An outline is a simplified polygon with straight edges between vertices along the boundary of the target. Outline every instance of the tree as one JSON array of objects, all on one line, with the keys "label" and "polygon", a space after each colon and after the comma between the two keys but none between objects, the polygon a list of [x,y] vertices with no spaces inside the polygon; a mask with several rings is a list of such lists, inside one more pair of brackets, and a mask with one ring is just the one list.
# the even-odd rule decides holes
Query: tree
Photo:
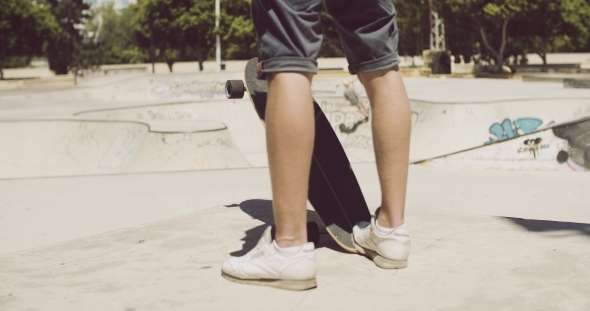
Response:
[{"label": "tree", "polygon": [[84,34],[85,40],[94,40],[100,59],[101,64],[141,63],[146,61],[148,57],[146,52],[140,49],[136,38],[132,22],[139,6],[131,5],[118,12],[114,8],[114,3],[107,3],[100,6],[93,8],[91,12],[91,17],[86,24],[84,28]]},{"label": "tree", "polygon": [[89,17],[89,5],[82,0],[46,0],[47,3],[51,4],[51,10],[57,21],[60,27],[60,31],[57,38],[50,44],[47,55],[50,69],[58,75],[67,74],[76,60],[76,53],[82,48],[83,40],[81,29],[86,21]]},{"label": "tree", "polygon": [[[215,13],[214,0],[207,1],[205,0],[197,0],[191,4],[186,12],[179,17],[178,24],[182,34],[182,39],[190,49],[184,51],[195,54],[196,58],[199,63],[199,69],[203,71],[203,62],[206,60],[209,53],[216,44],[215,35]],[[238,4],[240,2],[234,1]]]},{"label": "tree", "polygon": [[[224,59],[249,59],[258,55],[256,38],[250,8],[250,2],[246,0],[221,0],[220,4],[221,6],[220,31],[222,46],[222,55]],[[211,44],[213,44],[213,33],[210,33]],[[206,49],[207,45],[202,48]],[[213,45],[209,48],[212,49]]]},{"label": "tree", "polygon": [[551,0],[528,0],[526,7],[526,13],[522,17],[515,21],[514,34],[520,40],[526,43],[529,48],[541,57],[543,64],[543,71],[547,71],[547,61],[546,57],[548,52],[555,51],[562,49],[569,50],[573,50],[587,42],[589,34],[590,6],[586,0],[563,0],[559,1]]},{"label": "tree", "polygon": [[[156,49],[160,58],[168,65],[170,72],[173,72],[173,65],[186,51],[187,43],[186,28],[185,24],[187,19],[192,19],[191,14],[196,14],[193,8],[194,0],[140,0],[138,3],[139,7],[134,22],[135,27],[138,40],[141,46]],[[196,31],[204,31],[200,29]]]},{"label": "tree", "polygon": [[438,11],[444,19],[446,46],[456,58],[462,56],[466,63],[472,60],[479,61],[479,59],[474,59],[473,55],[480,54],[479,43],[481,39],[479,31],[478,15],[476,12],[481,10],[481,5],[475,1],[459,1],[448,0],[444,1],[438,1],[437,6]]},{"label": "tree", "polygon": [[36,3],[30,0],[0,0],[0,34],[0,79],[4,79],[3,73],[2,69],[17,57],[29,60],[32,56],[41,54],[46,50],[48,43],[56,34],[58,30],[58,26],[56,20],[51,14],[48,7],[42,4]]},{"label": "tree", "polygon": [[423,50],[429,48],[429,35],[430,31],[429,26],[429,8],[427,0],[416,0],[412,1],[402,0],[393,0],[394,5],[397,13],[397,22],[399,30],[398,54],[412,56],[422,55]]},{"label": "tree", "polygon": [[[442,9],[445,21],[450,22],[447,27],[454,36],[450,46],[454,45],[463,38],[470,45],[477,46],[477,42],[481,42],[494,61],[497,67],[497,71],[501,73],[504,60],[505,53],[509,39],[508,28],[511,21],[521,16],[523,11],[526,6],[526,0],[446,0],[442,6]],[[461,50],[468,50],[468,45],[462,45]],[[479,51],[483,54],[484,51]]]}]

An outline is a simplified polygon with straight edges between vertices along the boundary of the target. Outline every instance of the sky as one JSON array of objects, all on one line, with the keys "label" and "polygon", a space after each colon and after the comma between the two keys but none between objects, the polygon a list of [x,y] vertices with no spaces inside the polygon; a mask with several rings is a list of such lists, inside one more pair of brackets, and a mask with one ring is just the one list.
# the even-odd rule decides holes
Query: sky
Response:
[{"label": "sky", "polygon": [[114,2],[115,4],[115,8],[117,9],[121,9],[131,4],[136,2],[136,0],[85,0],[83,1],[93,6],[96,5],[100,5],[104,3]]}]

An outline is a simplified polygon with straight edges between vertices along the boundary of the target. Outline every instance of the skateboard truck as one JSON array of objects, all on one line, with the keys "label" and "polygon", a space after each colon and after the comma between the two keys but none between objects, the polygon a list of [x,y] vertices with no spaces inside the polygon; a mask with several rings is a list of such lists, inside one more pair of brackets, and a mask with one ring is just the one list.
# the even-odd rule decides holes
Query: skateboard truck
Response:
[{"label": "skateboard truck", "polygon": [[225,93],[227,98],[230,99],[239,99],[243,98],[246,91],[246,89],[242,80],[227,80],[225,86]]}]

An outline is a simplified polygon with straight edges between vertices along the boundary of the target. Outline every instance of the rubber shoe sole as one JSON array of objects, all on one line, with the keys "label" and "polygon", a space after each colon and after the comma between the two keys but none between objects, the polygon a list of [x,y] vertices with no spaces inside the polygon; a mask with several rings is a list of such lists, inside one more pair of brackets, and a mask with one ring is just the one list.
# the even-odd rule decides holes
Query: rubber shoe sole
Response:
[{"label": "rubber shoe sole", "polygon": [[310,280],[287,280],[265,279],[240,279],[224,273],[222,271],[222,276],[228,280],[238,283],[245,284],[259,285],[289,290],[300,291],[311,289],[317,287],[317,281],[315,278]]},{"label": "rubber shoe sole", "polygon": [[379,255],[378,253],[370,249],[368,249],[358,245],[355,242],[355,246],[359,252],[367,257],[372,260],[375,264],[377,266],[384,269],[397,269],[404,268],[408,266],[408,260],[396,260],[388,259]]}]

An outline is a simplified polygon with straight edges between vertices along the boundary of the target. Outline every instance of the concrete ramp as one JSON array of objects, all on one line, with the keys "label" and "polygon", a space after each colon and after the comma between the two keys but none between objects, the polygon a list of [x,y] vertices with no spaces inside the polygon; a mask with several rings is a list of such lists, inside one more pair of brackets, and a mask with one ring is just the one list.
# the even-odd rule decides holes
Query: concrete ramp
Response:
[{"label": "concrete ramp", "polygon": [[226,126],[220,122],[205,121],[195,122],[178,122],[154,121],[148,122],[91,120],[77,119],[62,119],[58,120],[40,120],[0,122],[0,145],[4,147],[0,151],[0,179],[58,176],[70,176],[192,170],[249,167],[248,163],[238,150]]},{"label": "concrete ramp", "polygon": [[[590,99],[538,99],[481,103],[436,103],[411,101],[412,117],[412,128],[411,157],[412,161],[420,161],[450,154],[521,136],[530,133],[590,116]],[[254,111],[249,100],[242,100],[218,100],[154,105],[126,108],[83,112],[77,115],[95,118],[121,120],[196,120],[201,119],[221,121],[226,124],[239,149],[253,166],[267,166],[264,129]],[[352,106],[342,97],[324,96],[316,99],[327,116],[350,159],[353,163],[374,161],[373,143],[370,123],[360,122],[364,118],[357,108]],[[361,98],[367,103],[367,98]]]},{"label": "concrete ramp", "polygon": [[233,138],[237,147],[252,166],[267,166],[265,135],[264,128],[248,99],[238,100],[226,100],[163,104],[100,110],[80,112],[78,116],[96,119],[119,120],[133,120],[141,122],[163,121],[176,122],[189,122],[199,120],[213,120],[217,122],[221,122],[226,125]]},{"label": "concrete ramp", "polygon": [[590,99],[536,99],[532,100],[507,101],[484,103],[442,103],[412,102],[412,111],[416,119],[412,129],[411,158],[415,161],[430,159],[477,147],[504,141],[558,125],[579,120],[590,116]]},{"label": "concrete ramp", "polygon": [[[77,114],[78,116],[113,120],[166,120],[170,121],[195,120],[216,120],[226,124],[239,149],[253,166],[267,166],[265,134],[264,128],[249,99],[240,100],[219,100],[152,105],[137,107],[88,111]],[[370,123],[361,122],[363,117],[356,107],[351,106],[344,98],[337,97],[319,98],[319,104],[326,114],[344,147],[351,162],[367,162],[374,161],[372,138]]]},{"label": "concrete ramp", "polygon": [[[522,136],[533,132],[574,121],[590,116],[590,99],[538,99],[534,100],[522,100],[481,103],[440,103],[411,101],[412,119],[412,135],[410,156],[413,161],[418,161],[433,158]],[[342,97],[318,97],[318,102],[326,114],[352,162],[361,162],[374,161],[371,123],[362,123],[362,114]],[[361,98],[364,102],[368,107],[368,98]]]},{"label": "concrete ramp", "polygon": [[586,119],[537,131],[524,135],[465,151],[424,161],[418,163],[427,166],[453,168],[512,170],[539,170],[562,171],[575,171],[579,172],[590,171],[590,119]]},{"label": "concrete ramp", "polygon": [[45,101],[50,100],[64,102],[97,101],[131,101],[146,100],[151,101],[220,99],[225,98],[224,86],[227,79],[243,79],[243,73],[235,72],[224,72],[222,73],[192,74],[150,74],[146,73],[133,75],[111,76],[99,77],[87,80],[81,80],[78,86],[59,88],[5,92],[0,95],[0,99],[7,100],[36,101],[41,100]]}]

